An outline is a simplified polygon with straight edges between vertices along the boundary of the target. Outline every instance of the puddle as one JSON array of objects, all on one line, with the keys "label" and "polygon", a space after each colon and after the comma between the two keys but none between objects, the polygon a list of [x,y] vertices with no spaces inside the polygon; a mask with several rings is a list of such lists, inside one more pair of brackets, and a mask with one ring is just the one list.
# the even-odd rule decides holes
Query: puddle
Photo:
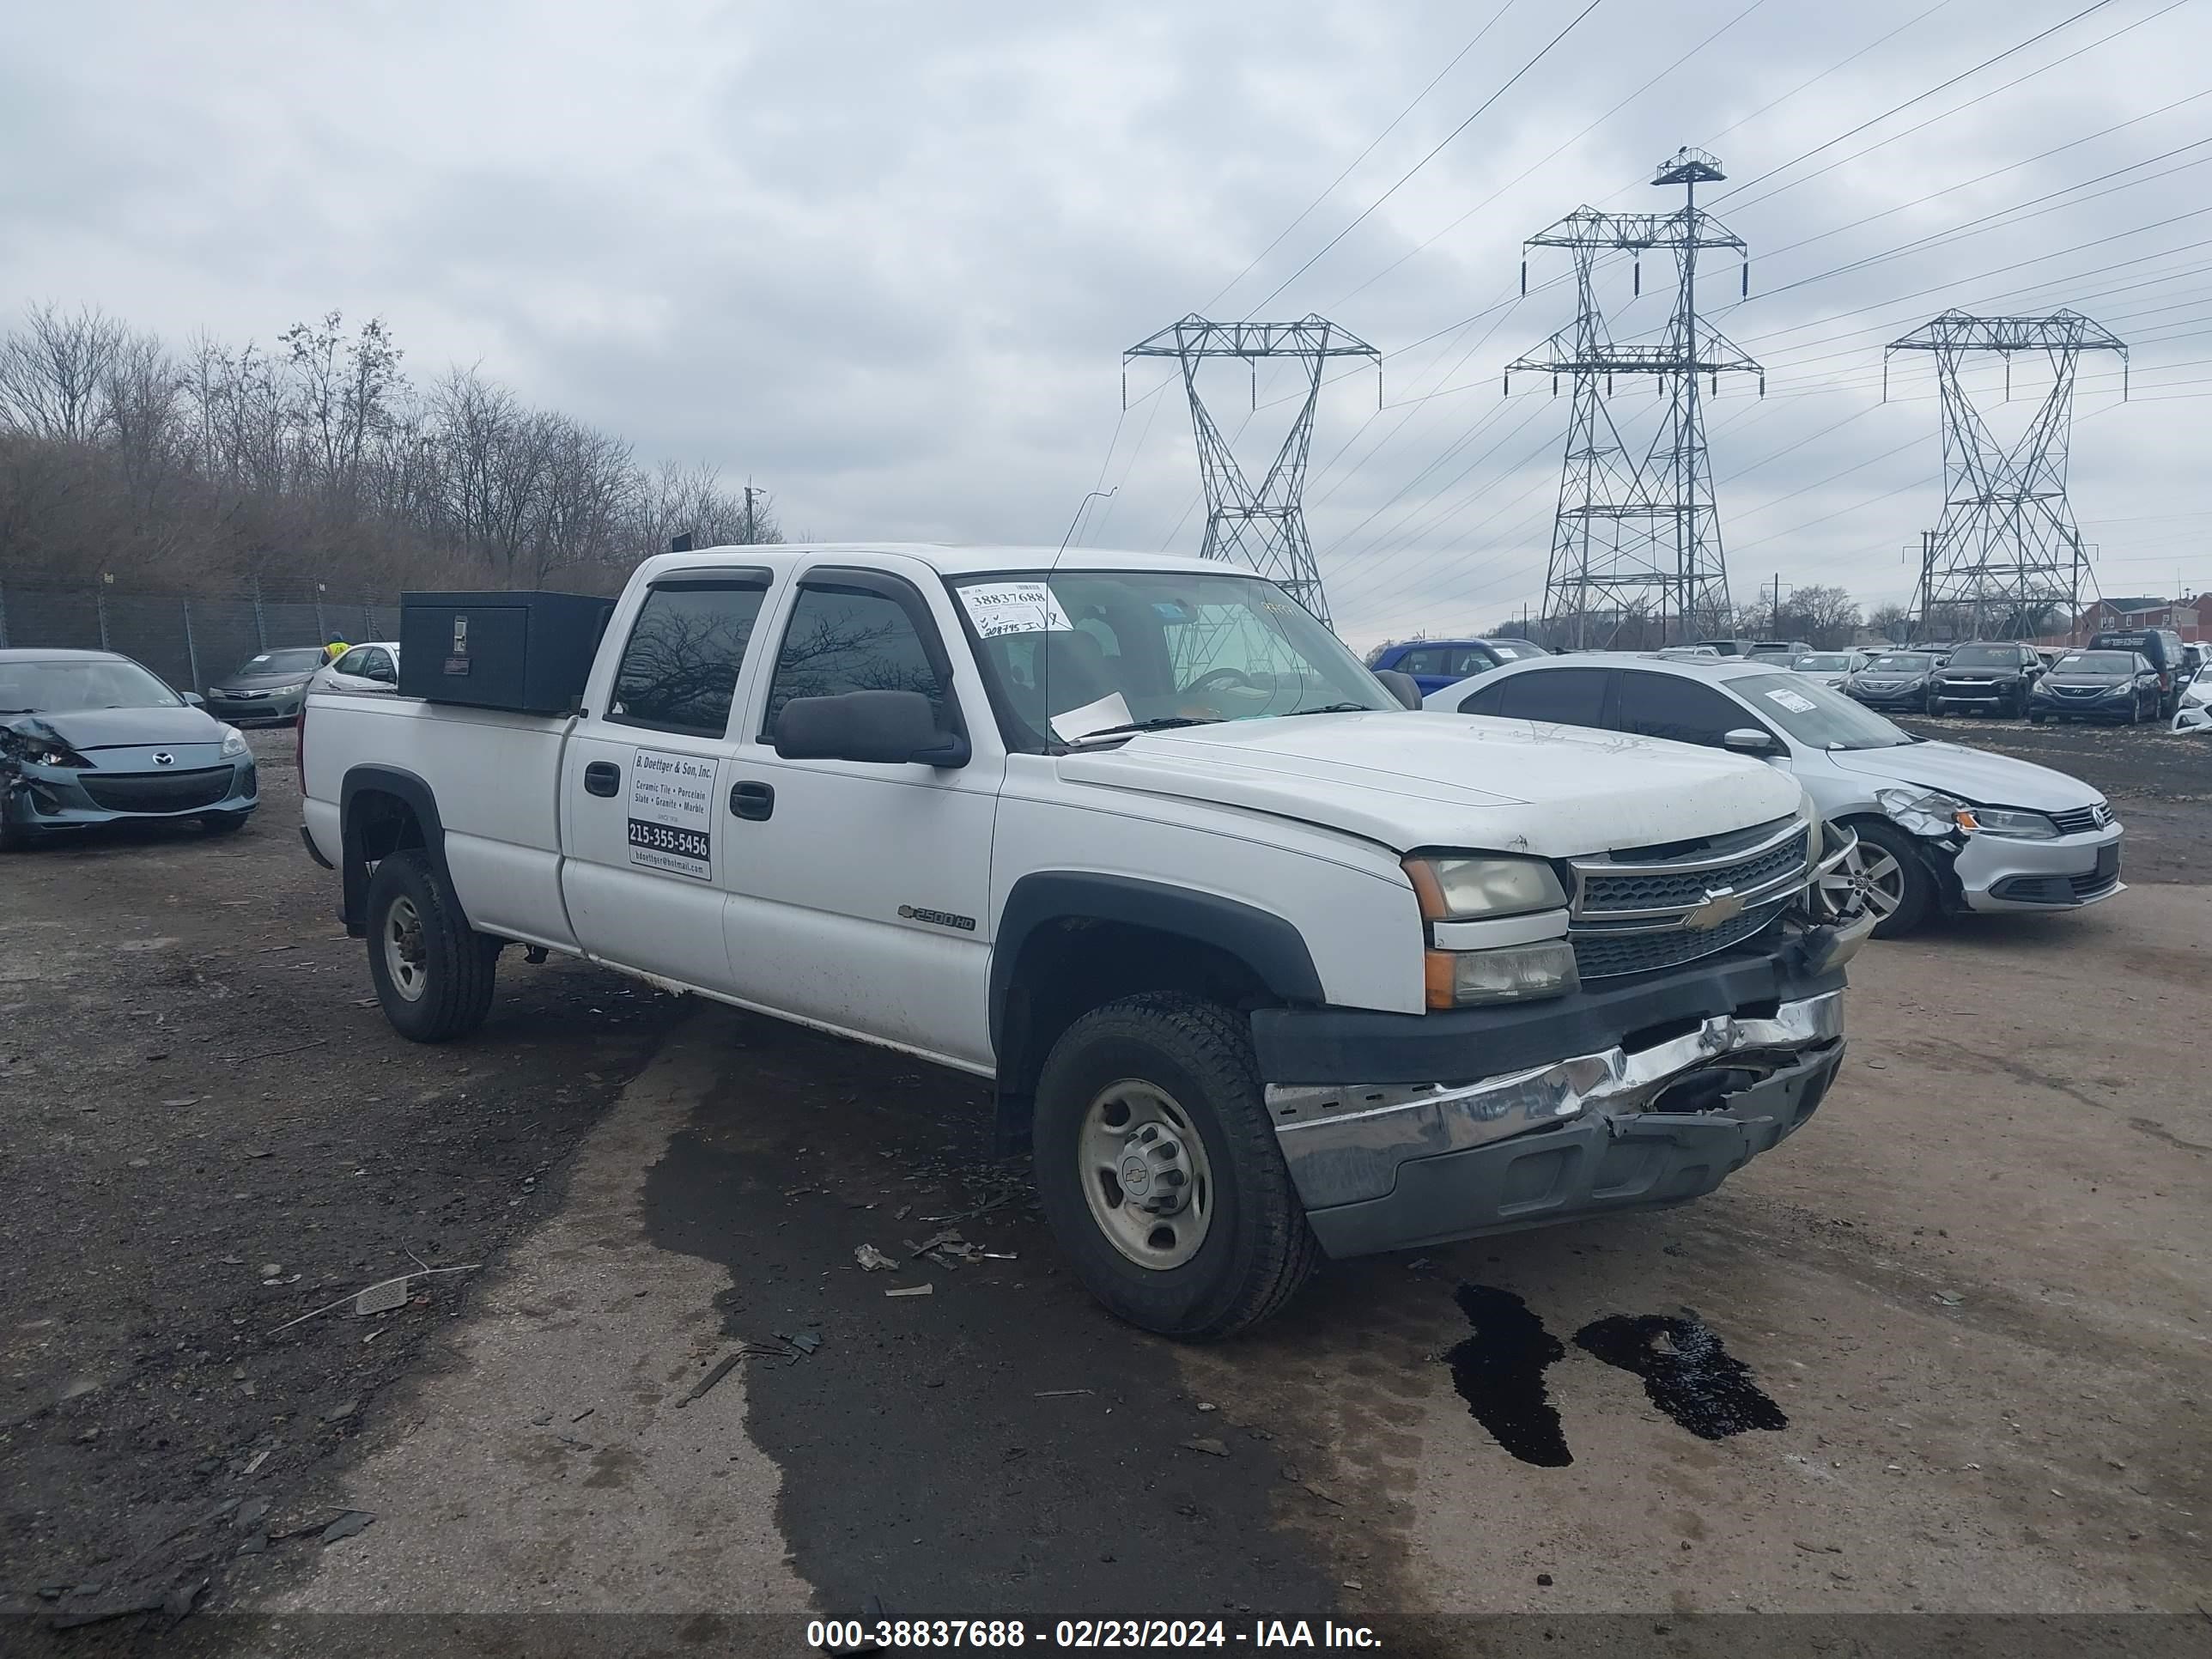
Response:
[{"label": "puddle", "polygon": [[1566,1350],[1517,1294],[1492,1287],[1462,1285],[1454,1296],[1475,1332],[1451,1349],[1447,1356],[1456,1389],[1477,1421],[1516,1459],[1538,1467],[1561,1468],[1573,1463],[1558,1412],[1550,1401],[1545,1376],[1547,1368],[1565,1357]]},{"label": "puddle", "polygon": [[1748,1366],[1728,1353],[1717,1335],[1694,1316],[1617,1316],[1594,1322],[1576,1333],[1576,1344],[1599,1359],[1640,1376],[1650,1401],[1675,1423],[1704,1439],[1720,1440],[1752,1429],[1778,1430],[1787,1427],[1787,1415],[1753,1381]]}]

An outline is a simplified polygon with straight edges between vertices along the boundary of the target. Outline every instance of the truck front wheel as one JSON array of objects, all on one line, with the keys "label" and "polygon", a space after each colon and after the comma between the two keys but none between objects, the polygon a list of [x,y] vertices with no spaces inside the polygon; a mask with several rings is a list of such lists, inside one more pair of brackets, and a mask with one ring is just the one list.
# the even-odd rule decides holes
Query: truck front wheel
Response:
[{"label": "truck front wheel", "polygon": [[1222,1338],[1266,1318],[1286,1302],[1316,1268],[1320,1254],[1279,1148],[1243,1021],[1229,1009],[1191,996],[1149,994],[1112,1002],[1079,1018],[1054,1045],[1038,1082],[1033,1142],[1036,1182],[1046,1217],[1080,1280],[1113,1314],[1144,1329],[1187,1340]]},{"label": "truck front wheel", "polygon": [[390,1024],[404,1036],[419,1042],[438,1042],[469,1034],[482,1025],[490,1006],[500,941],[471,928],[449,885],[418,850],[396,852],[379,862],[369,884],[368,944],[370,973],[380,1005]]}]

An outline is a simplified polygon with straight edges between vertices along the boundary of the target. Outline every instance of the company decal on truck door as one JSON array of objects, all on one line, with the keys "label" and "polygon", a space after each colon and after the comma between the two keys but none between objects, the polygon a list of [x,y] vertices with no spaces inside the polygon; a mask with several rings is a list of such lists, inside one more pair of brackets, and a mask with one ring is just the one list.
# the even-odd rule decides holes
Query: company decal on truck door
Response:
[{"label": "company decal on truck door", "polygon": [[634,751],[628,809],[628,839],[630,865],[705,880],[712,879],[711,831],[714,762],[689,755],[641,749]]}]

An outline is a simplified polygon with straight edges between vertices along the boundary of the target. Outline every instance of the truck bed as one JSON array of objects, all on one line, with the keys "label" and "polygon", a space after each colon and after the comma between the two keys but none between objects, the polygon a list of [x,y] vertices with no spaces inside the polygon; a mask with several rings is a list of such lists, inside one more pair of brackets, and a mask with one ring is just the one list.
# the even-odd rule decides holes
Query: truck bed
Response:
[{"label": "truck bed", "polygon": [[368,764],[427,785],[445,831],[444,857],[477,927],[518,940],[576,950],[558,879],[562,854],[559,795],[562,753],[574,720],[436,704],[404,697],[316,694],[305,705],[301,782],[307,828],[318,852],[335,864],[340,858],[341,781],[357,767]]}]

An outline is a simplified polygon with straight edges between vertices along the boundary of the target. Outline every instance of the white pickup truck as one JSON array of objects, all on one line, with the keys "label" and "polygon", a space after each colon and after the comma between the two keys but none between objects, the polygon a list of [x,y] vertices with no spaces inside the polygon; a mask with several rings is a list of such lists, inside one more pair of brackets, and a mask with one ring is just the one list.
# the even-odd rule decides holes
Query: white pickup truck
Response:
[{"label": "white pickup truck", "polygon": [[392,1024],[418,1042],[462,1036],[485,1018],[501,949],[535,946],[992,1079],[1003,1146],[1030,1146],[1043,1210],[1075,1271],[1115,1315],[1177,1338],[1219,1337],[1279,1308],[1320,1260],[1458,1239],[1695,1198],[1808,1120],[1841,1061],[1843,966],[1872,922],[1820,909],[1822,879],[1850,851],[1791,778],[1753,759],[1611,734],[1409,711],[1418,691],[1372,673],[1279,586],[1214,562],[1079,550],[874,546],[731,547],[649,559],[617,603],[571,714],[521,714],[406,697],[310,697],[300,739],[308,849],[343,874],[343,909]]}]

